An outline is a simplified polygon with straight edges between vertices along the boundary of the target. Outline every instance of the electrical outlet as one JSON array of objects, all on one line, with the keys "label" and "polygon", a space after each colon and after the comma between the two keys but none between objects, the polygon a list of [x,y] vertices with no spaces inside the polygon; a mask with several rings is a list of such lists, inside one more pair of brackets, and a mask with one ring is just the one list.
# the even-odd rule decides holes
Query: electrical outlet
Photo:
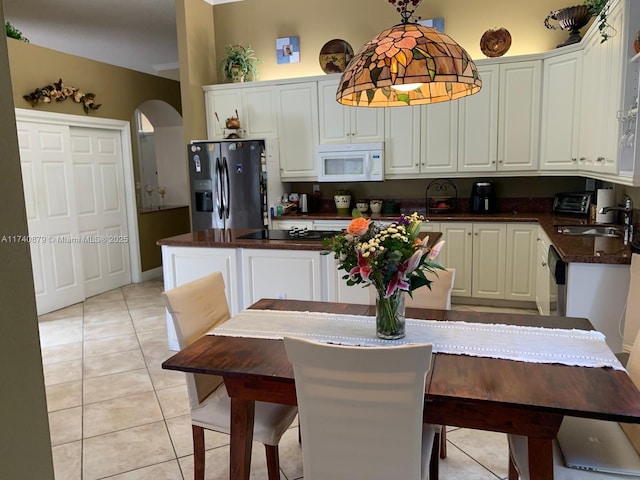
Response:
[{"label": "electrical outlet", "polygon": [[320,191],[320,185],[318,184],[314,184],[312,188],[312,193],[315,193]]}]

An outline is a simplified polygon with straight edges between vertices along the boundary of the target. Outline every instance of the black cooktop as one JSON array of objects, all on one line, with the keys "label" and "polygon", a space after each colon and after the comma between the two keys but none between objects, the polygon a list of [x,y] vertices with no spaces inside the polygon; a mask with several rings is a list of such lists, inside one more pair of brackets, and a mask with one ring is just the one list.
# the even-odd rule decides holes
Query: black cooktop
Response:
[{"label": "black cooktop", "polygon": [[248,239],[263,240],[267,239],[274,240],[280,240],[299,241],[303,240],[310,241],[322,241],[323,239],[332,237],[338,233],[334,231],[317,230],[297,229],[290,230],[261,230],[248,234],[237,237],[240,239]]}]

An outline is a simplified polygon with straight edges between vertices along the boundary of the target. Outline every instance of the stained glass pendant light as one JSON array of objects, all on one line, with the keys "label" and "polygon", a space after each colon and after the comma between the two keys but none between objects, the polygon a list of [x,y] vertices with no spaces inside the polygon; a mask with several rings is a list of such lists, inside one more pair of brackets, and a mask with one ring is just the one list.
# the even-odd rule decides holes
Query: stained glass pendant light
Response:
[{"label": "stained glass pendant light", "polygon": [[366,107],[383,107],[419,105],[453,100],[479,92],[482,84],[476,66],[466,51],[449,36],[434,29],[420,25],[412,20],[414,12],[422,0],[387,0],[395,5],[402,17],[401,23],[386,30],[361,47],[342,74],[337,93],[337,101],[343,105]]}]

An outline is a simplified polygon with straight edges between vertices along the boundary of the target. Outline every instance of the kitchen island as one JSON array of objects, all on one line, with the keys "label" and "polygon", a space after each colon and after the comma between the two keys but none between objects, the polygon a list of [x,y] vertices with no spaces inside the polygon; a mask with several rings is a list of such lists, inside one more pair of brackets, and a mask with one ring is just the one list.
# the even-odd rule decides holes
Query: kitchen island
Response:
[{"label": "kitchen island", "polygon": [[[241,238],[259,231],[242,229],[207,229],[164,239],[157,242],[162,247],[164,284],[166,291],[216,271],[222,272],[225,281],[227,298],[232,315],[263,298],[327,301],[363,304],[369,304],[369,290],[358,286],[349,287],[342,278],[346,273],[338,269],[333,254],[323,255],[327,250],[320,239],[293,238],[284,240]],[[169,315],[167,319],[170,349],[178,350],[177,340]],[[438,232],[429,233],[429,244],[433,245],[442,235]]]}]

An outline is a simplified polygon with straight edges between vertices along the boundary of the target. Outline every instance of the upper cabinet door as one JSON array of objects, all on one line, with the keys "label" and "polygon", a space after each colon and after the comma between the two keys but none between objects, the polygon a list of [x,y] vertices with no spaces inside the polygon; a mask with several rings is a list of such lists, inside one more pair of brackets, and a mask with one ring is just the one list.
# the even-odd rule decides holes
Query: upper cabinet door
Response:
[{"label": "upper cabinet door", "polygon": [[498,110],[498,85],[499,69],[498,65],[483,65],[477,67],[482,81],[482,87],[479,93],[459,100],[458,143],[458,172],[484,172],[496,170]]},{"label": "upper cabinet door", "polygon": [[320,143],[327,144],[361,143],[380,142],[384,141],[384,109],[378,108],[346,107],[337,102],[336,97],[338,79],[318,81],[319,109]]},{"label": "upper cabinet door", "polygon": [[543,93],[541,131],[541,155],[540,170],[578,170],[578,147],[580,118],[580,103],[582,72],[582,52],[572,52],[559,56],[550,58],[544,61]]},{"label": "upper cabinet door", "polygon": [[256,138],[276,138],[278,135],[278,128],[275,104],[275,87],[267,86],[269,87],[259,87],[245,88],[242,90],[243,116],[240,120],[240,125],[246,129],[246,136]]},{"label": "upper cabinet door", "polygon": [[458,146],[458,101],[444,102],[421,106],[421,144],[420,169],[421,173],[453,173],[457,171]]},{"label": "upper cabinet door", "polygon": [[304,179],[312,180],[317,177],[318,113],[318,105],[317,82],[306,82],[281,85],[277,87],[277,112],[279,131],[280,166],[281,180]]},{"label": "upper cabinet door", "polygon": [[500,64],[500,75],[498,145],[498,170],[534,170],[538,167],[540,99],[541,89],[541,60]]},{"label": "upper cabinet door", "polygon": [[242,95],[240,89],[222,89],[214,91],[207,91],[205,95],[207,123],[207,132],[209,140],[219,140],[224,138],[224,133],[223,131],[225,119],[236,116],[236,111],[240,112],[242,109]]},{"label": "upper cabinet door", "polygon": [[398,108],[385,108],[385,175],[394,176],[398,178],[414,178],[420,171],[420,149],[421,141],[420,118],[420,107],[416,106]]}]

